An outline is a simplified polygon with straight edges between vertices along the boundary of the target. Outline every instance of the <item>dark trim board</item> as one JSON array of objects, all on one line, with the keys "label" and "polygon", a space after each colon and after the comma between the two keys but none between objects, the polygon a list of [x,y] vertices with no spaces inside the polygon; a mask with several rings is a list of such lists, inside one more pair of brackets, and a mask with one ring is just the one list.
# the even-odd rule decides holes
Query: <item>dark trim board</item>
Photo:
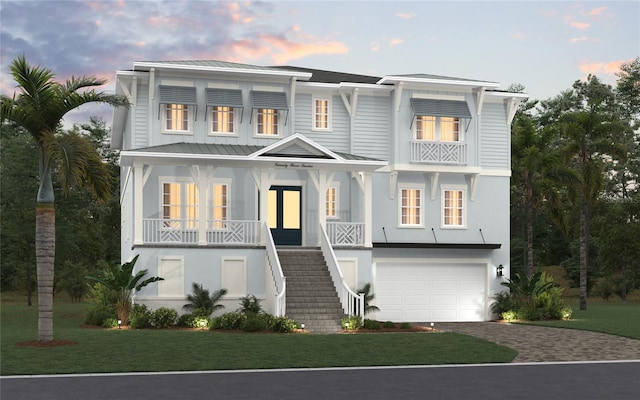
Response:
[{"label": "dark trim board", "polygon": [[493,250],[501,248],[501,244],[493,244],[489,243],[485,244],[475,243],[419,243],[397,242],[373,242],[373,248],[414,248],[437,249],[454,249]]}]

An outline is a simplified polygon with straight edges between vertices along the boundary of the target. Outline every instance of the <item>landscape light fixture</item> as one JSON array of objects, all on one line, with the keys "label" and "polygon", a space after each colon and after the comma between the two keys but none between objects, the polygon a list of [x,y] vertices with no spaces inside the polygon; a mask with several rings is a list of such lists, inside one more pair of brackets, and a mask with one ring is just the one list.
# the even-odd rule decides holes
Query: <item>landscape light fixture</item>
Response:
[{"label": "landscape light fixture", "polygon": [[118,329],[121,329],[122,320],[118,319],[117,321],[118,325]]},{"label": "landscape light fixture", "polygon": [[434,322],[431,322],[430,325],[432,331],[434,330],[435,324]]},{"label": "landscape light fixture", "polygon": [[302,324],[300,325],[302,330],[305,330],[305,324],[304,323],[300,323]]},{"label": "landscape light fixture", "polygon": [[496,270],[497,274],[498,277],[502,277],[503,275],[503,270],[504,268],[502,264],[500,264],[497,268]]}]

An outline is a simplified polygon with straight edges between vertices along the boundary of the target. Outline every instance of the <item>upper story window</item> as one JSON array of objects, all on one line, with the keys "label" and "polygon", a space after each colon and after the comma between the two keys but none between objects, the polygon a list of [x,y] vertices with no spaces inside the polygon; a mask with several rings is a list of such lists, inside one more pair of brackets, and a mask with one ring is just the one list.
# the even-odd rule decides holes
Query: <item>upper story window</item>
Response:
[{"label": "upper story window", "polygon": [[213,220],[213,229],[220,229],[224,228],[224,223],[228,218],[229,184],[213,184],[213,190],[212,197],[210,214]]},{"label": "upper story window", "polygon": [[264,108],[256,109],[256,135],[266,135],[279,136],[279,114],[278,110],[274,109]]},{"label": "upper story window", "polygon": [[163,119],[162,128],[163,132],[170,133],[190,133],[194,130],[192,126],[197,112],[196,90],[195,87],[159,85],[159,101],[162,111],[159,117]]},{"label": "upper story window", "polygon": [[415,132],[416,140],[435,141],[461,141],[460,126],[460,119],[456,117],[440,117],[416,115]]},{"label": "upper story window", "polygon": [[399,187],[399,227],[423,227],[423,209],[424,189],[420,187]]},{"label": "upper story window", "polygon": [[241,90],[237,89],[209,88],[205,88],[207,101],[208,115],[211,120],[210,127],[210,133],[214,135],[233,135],[237,134],[238,124],[241,123],[244,110]]},{"label": "upper story window", "polygon": [[183,219],[187,228],[194,228],[197,226],[198,214],[198,191],[196,185],[192,183],[166,182],[161,186],[163,187],[162,202],[162,216],[164,220],[164,228],[177,228],[181,226]]},{"label": "upper story window", "polygon": [[326,210],[325,210],[327,218],[338,218],[338,202],[337,200],[338,190],[336,186],[332,186],[327,189],[326,196]]},{"label": "upper story window", "polygon": [[257,136],[280,136],[286,123],[288,116],[288,106],[285,93],[278,91],[260,91],[252,90],[250,94],[252,105],[252,112],[251,119],[254,126],[254,134]]},{"label": "upper story window", "polygon": [[211,109],[211,119],[212,123],[211,128],[211,132],[214,134],[235,134],[235,130],[236,124],[235,118],[236,114],[233,107],[219,106],[212,106]]},{"label": "upper story window", "polygon": [[466,188],[462,188],[450,186],[443,186],[442,191],[442,228],[462,228],[466,227],[466,213],[465,209],[466,207],[465,196]]},{"label": "upper story window", "polygon": [[327,98],[317,98],[313,97],[313,130],[331,130],[331,100]]}]

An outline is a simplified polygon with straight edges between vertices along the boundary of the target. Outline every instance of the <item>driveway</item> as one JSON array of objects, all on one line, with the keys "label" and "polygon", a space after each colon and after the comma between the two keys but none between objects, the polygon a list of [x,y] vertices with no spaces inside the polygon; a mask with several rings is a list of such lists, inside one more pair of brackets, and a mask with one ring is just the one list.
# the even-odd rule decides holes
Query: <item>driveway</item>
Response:
[{"label": "driveway", "polygon": [[438,323],[436,329],[455,332],[480,338],[515,349],[519,353],[513,361],[517,363],[536,362],[582,361],[625,360],[640,360],[640,340],[601,333],[572,329],[565,329],[527,325],[492,322],[471,322],[469,323]]}]

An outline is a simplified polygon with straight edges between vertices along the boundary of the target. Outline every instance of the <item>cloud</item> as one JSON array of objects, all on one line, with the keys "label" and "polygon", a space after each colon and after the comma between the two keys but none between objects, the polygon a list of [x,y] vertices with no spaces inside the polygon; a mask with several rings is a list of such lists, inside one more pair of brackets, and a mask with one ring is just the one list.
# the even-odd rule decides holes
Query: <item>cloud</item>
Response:
[{"label": "cloud", "polygon": [[582,37],[571,38],[570,41],[572,43],[576,43],[585,41],[589,40],[587,39],[589,38],[584,36]]},{"label": "cloud", "polygon": [[395,14],[398,17],[404,19],[411,19],[415,17],[417,15],[413,13],[407,13],[399,12]]},{"label": "cloud", "polygon": [[390,40],[389,45],[392,46],[400,45],[400,44],[404,43],[404,40],[399,38],[395,38]]},{"label": "cloud", "polygon": [[586,29],[590,27],[590,24],[588,23],[582,22],[570,21],[569,23],[572,28],[574,28],[582,30]]},{"label": "cloud", "polygon": [[379,42],[371,42],[370,45],[370,49],[372,52],[376,52],[379,51],[380,47],[380,46]]},{"label": "cloud", "polygon": [[600,62],[582,63],[578,65],[579,70],[587,74],[595,74],[593,75],[602,74],[610,74],[612,75],[620,71],[620,66],[624,63],[630,60],[614,60],[616,61],[604,62]]},{"label": "cloud", "polygon": [[511,35],[512,39],[517,40],[522,40],[526,38],[526,35],[522,32],[513,32]]},{"label": "cloud", "polygon": [[602,15],[607,9],[606,5],[602,7],[600,7],[592,9],[593,10],[588,11],[587,15],[593,17]]}]

